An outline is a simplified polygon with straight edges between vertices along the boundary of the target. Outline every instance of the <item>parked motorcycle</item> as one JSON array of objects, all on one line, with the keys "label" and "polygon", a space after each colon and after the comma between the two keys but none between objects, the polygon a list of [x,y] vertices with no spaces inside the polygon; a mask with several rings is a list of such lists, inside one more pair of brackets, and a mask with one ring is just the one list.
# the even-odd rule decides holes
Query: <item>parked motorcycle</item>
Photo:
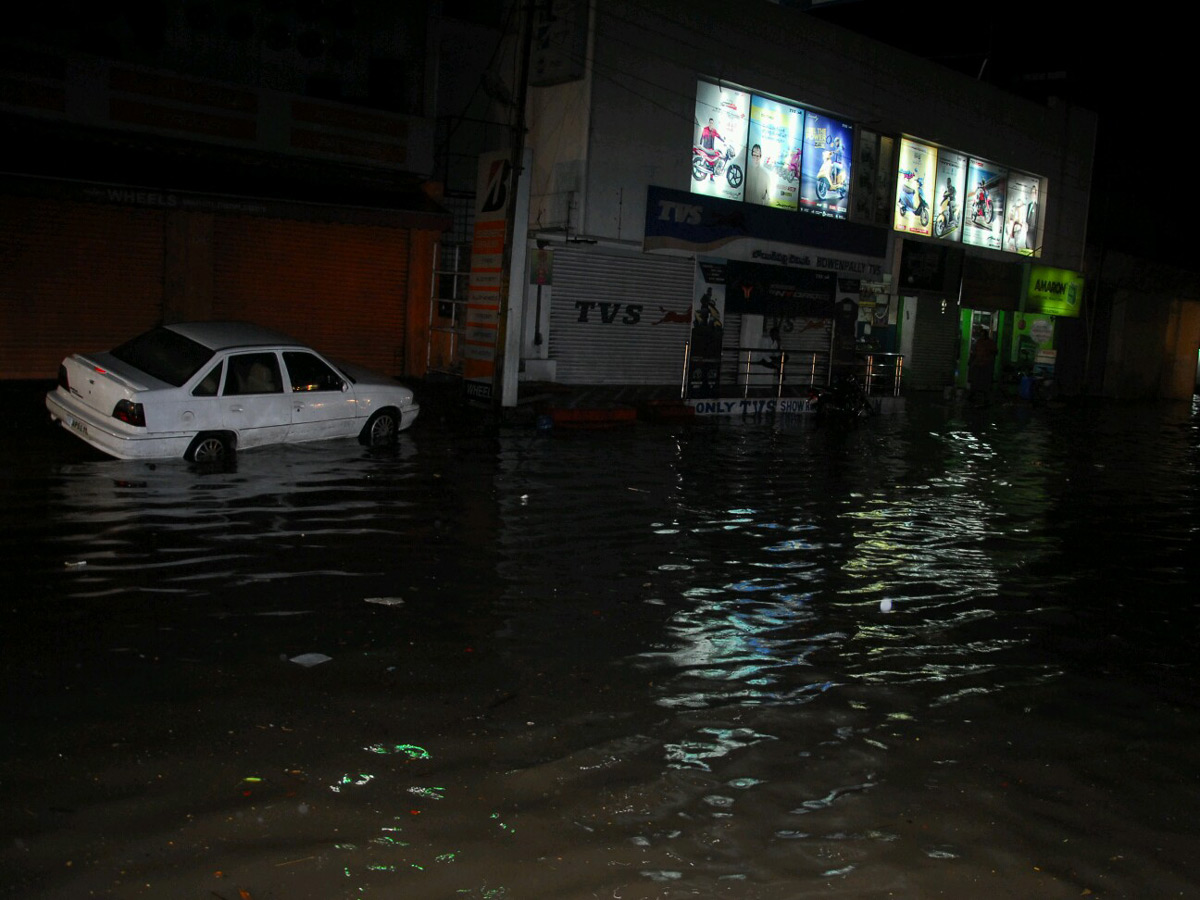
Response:
[{"label": "parked motorcycle", "polygon": [[899,192],[898,204],[901,215],[906,216],[910,213],[918,217],[923,227],[928,227],[930,218],[929,207],[924,193],[923,178],[915,175],[906,175],[906,179]]},{"label": "parked motorcycle", "polygon": [[816,194],[819,200],[825,201],[831,193],[837,193],[840,199],[845,197],[848,187],[844,168],[834,163],[834,151],[827,150],[822,153],[822,164],[818,171],[816,179]]},{"label": "parked motorcycle", "polygon": [[744,178],[743,167],[731,161],[734,157],[733,149],[727,145],[724,151],[710,150],[695,144],[693,151],[693,178],[697,181],[703,181],[707,178],[717,178],[723,174],[731,188],[736,189],[740,187]]},{"label": "parked motorcycle", "polygon": [[810,392],[809,402],[819,419],[833,419],[850,421],[873,414],[875,410],[859,380],[852,374],[843,374],[835,379],[829,387],[823,390],[814,390]]}]

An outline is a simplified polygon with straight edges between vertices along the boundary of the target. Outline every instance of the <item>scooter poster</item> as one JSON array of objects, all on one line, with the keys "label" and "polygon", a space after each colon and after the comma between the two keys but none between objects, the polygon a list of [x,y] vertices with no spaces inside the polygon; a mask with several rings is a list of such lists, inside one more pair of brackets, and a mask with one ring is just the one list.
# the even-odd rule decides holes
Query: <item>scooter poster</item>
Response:
[{"label": "scooter poster", "polygon": [[844,220],[848,213],[847,193],[849,192],[853,125],[808,111],[805,116],[800,201],[801,208],[814,213]]},{"label": "scooter poster", "polygon": [[804,111],[796,107],[754,95],[751,103],[749,125],[749,159],[746,179],[745,198],[747,202],[790,210],[797,210],[802,154]]},{"label": "scooter poster", "polygon": [[1040,256],[1041,237],[1039,223],[1040,178],[1012,171],[1008,176],[1007,207],[1002,249],[1028,256]]},{"label": "scooter poster", "polygon": [[902,138],[899,153],[897,180],[897,205],[894,215],[894,228],[899,231],[926,236],[931,234],[932,211],[929,198],[932,191],[937,158],[937,150],[927,145]]},{"label": "scooter poster", "polygon": [[744,189],[750,98],[749,94],[702,81],[698,85],[691,163],[692,167],[692,192],[711,196],[740,201],[744,196]]},{"label": "scooter poster", "polygon": [[950,241],[961,241],[963,204],[967,173],[967,161],[965,156],[945,149],[938,151],[936,181],[930,199],[936,198],[936,208],[933,214],[932,233],[935,238]]},{"label": "scooter poster", "polygon": [[964,243],[974,246],[1001,250],[1005,211],[1007,171],[985,161],[971,159],[968,168],[968,188],[970,192],[966,200],[964,215]]}]

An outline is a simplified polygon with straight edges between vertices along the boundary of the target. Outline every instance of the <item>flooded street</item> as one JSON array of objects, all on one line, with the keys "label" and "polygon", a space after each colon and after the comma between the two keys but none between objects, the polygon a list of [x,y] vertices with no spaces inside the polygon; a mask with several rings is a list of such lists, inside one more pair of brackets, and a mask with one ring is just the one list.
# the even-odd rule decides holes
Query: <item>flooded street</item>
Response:
[{"label": "flooded street", "polygon": [[18,898],[619,898],[1154,898],[1200,896],[1198,629],[1200,413],[1190,405],[965,408],[933,398],[848,429],[798,422],[736,426],[639,424],[606,431],[483,430],[427,413],[389,454],[342,442],[245,452],[231,473],[103,460],[66,434],[8,432],[2,486],[4,723],[0,744],[0,892]]}]

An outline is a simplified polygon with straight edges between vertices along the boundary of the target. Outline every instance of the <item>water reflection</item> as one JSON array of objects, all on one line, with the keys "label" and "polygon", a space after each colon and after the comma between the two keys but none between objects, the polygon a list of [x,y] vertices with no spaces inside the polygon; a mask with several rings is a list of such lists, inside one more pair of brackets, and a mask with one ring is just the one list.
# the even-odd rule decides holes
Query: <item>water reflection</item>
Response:
[{"label": "water reflection", "polygon": [[[960,410],[933,402],[852,430],[640,427],[609,432],[467,434],[434,425],[405,434],[395,455],[324,444],[245,455],[231,473],[91,461],[45,462],[5,488],[7,562],[29,576],[7,608],[6,672],[14,721],[1,758],[25,821],[7,826],[24,845],[16,865],[31,896],[85,896],[129,877],[168,897],[203,888],[219,895],[551,897],[794,896],[1030,896],[1131,895],[1148,882],[1195,891],[1195,875],[1167,860],[1189,858],[1199,717],[1193,700],[1199,436],[1190,410],[1097,417],[1070,410]],[[115,821],[146,838],[143,858],[110,835]],[[166,850],[182,826],[193,843],[186,861]],[[60,849],[69,833],[81,862],[64,875]],[[324,660],[308,669],[291,662],[312,652]]]},{"label": "water reflection", "polygon": [[342,444],[299,445],[245,454],[234,471],[199,471],[181,462],[141,463],[104,460],[63,466],[47,483],[46,501],[57,525],[52,540],[35,548],[44,568],[67,567],[73,577],[67,596],[92,599],[137,591],[149,596],[163,594],[201,596],[215,588],[297,580],[312,576],[353,577],[363,576],[362,559],[342,545],[348,540],[369,535],[393,538],[414,527],[408,516],[414,504],[407,496],[414,473],[415,445],[404,437],[392,455],[349,450]]}]

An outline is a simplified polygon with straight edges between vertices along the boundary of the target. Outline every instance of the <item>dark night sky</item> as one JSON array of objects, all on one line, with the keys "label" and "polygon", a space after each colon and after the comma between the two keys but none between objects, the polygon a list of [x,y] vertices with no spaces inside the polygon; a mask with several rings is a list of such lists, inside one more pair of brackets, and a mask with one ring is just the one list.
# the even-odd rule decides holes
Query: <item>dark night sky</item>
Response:
[{"label": "dark night sky", "polygon": [[1196,217],[1186,176],[1192,167],[1179,148],[1189,147],[1195,76],[1186,71],[1197,56],[1180,12],[1159,12],[1157,3],[1104,8],[1051,1],[1036,5],[928,2],[898,3],[893,0],[854,0],[823,5],[811,14],[1039,102],[1052,95],[1097,112],[1099,124],[1088,241],[1198,271],[1200,260],[1190,244]]}]

